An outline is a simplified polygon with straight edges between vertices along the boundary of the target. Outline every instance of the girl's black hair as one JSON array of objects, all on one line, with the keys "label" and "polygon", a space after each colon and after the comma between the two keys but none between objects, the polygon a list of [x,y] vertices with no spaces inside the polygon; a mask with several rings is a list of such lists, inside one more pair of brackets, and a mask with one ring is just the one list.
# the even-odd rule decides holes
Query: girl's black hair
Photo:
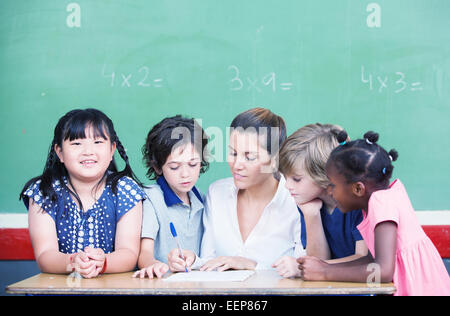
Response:
[{"label": "girl's black hair", "polygon": [[364,134],[364,138],[349,142],[346,141],[348,136],[346,132],[343,131],[338,134],[338,141],[341,145],[335,148],[330,155],[327,165],[332,164],[336,167],[338,172],[344,176],[349,183],[371,180],[377,187],[387,187],[394,169],[392,162],[397,160],[398,156],[397,150],[393,149],[388,152],[377,144],[379,134],[371,131]]},{"label": "girl's black hair", "polygon": [[86,138],[85,131],[88,126],[92,127],[94,133],[94,137],[101,137],[105,139],[109,137],[111,144],[116,143],[116,148],[119,154],[125,163],[125,167],[122,171],[118,171],[114,158],[112,160],[105,174],[99,182],[97,186],[106,178],[106,184],[110,184],[114,193],[117,193],[117,184],[120,178],[127,176],[131,178],[142,186],[142,184],[132,171],[127,154],[114,129],[112,121],[102,112],[96,109],[91,108],[87,109],[76,109],[70,111],[60,118],[54,130],[54,136],[50,146],[45,166],[42,175],[31,179],[24,186],[18,199],[29,198],[24,194],[29,186],[40,180],[40,190],[44,197],[49,197],[54,203],[57,199],[57,195],[52,185],[56,179],[59,181],[61,186],[66,187],[74,196],[78,202],[82,210],[83,208],[81,201],[77,193],[68,188],[64,181],[65,177],[70,184],[70,178],[66,168],[60,161],[55,150],[55,145],[61,148],[64,141],[68,139],[71,141],[77,139],[82,139]]},{"label": "girl's black hair", "polygon": [[180,115],[166,118],[151,128],[147,136],[146,141],[142,149],[143,159],[144,163],[147,168],[147,177],[151,180],[159,179],[163,166],[166,162],[168,157],[176,147],[191,143],[201,156],[201,166],[200,173],[206,172],[209,167],[209,163],[207,160],[207,153],[206,149],[208,142],[208,137],[200,125],[192,118],[187,118]]}]

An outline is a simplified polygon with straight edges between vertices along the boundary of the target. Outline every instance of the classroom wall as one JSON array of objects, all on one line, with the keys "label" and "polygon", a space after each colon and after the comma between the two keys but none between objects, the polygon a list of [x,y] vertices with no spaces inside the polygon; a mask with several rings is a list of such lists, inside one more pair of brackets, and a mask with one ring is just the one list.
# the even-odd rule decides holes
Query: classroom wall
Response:
[{"label": "classroom wall", "polygon": [[0,86],[0,130],[3,155],[0,159],[0,213],[21,213],[26,211],[17,196],[26,180],[42,172],[55,124],[64,113],[73,108],[98,107],[112,118],[137,174],[146,183],[140,150],[151,126],[168,115],[185,114],[199,119],[212,137],[214,151],[220,158],[212,162],[209,172],[201,177],[198,187],[205,192],[212,181],[230,175],[226,162],[226,129],[235,115],[251,107],[264,106],[285,118],[289,134],[304,124],[319,122],[341,124],[354,139],[369,129],[380,133],[380,144],[389,149],[396,147],[400,155],[393,175],[402,179],[417,210],[450,210],[450,182],[448,122],[450,115],[450,37],[449,26],[450,2],[438,0],[354,1],[350,0],[212,1],[202,0],[132,1],[19,1],[5,0],[0,2]]},{"label": "classroom wall", "polygon": [[37,263],[33,260],[0,260],[0,296],[11,295],[5,292],[6,286],[10,285],[40,273]]}]

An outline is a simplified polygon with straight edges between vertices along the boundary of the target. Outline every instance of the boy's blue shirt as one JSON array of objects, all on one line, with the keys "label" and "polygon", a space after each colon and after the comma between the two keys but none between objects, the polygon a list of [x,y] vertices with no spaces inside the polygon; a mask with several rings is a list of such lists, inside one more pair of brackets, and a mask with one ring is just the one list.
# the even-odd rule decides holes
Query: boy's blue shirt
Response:
[{"label": "boy's blue shirt", "polygon": [[193,251],[199,256],[204,227],[203,229],[203,214],[205,197],[194,187],[188,193],[190,201],[190,205],[185,204],[173,191],[170,187],[165,178],[162,176],[157,179],[156,184],[150,186],[144,190],[147,196],[143,206],[142,238],[149,238],[154,240],[154,258],[164,263],[168,263],[168,255],[172,249],[177,248],[177,245],[170,231],[170,222],[173,223],[176,229],[181,247]]},{"label": "boy's blue shirt", "polygon": [[[183,203],[180,198],[176,195],[170,187],[166,180],[163,176],[162,176],[157,179],[157,183],[160,187],[163,192],[165,202],[168,207],[172,206],[175,204]],[[202,197],[200,193],[195,186],[192,189],[192,191],[199,200],[200,202],[204,203],[203,197]]]},{"label": "boy's blue shirt", "polygon": [[[337,208],[329,215],[324,205],[320,211],[325,237],[326,237],[331,254],[331,259],[337,259],[347,257],[355,254],[355,250],[356,242],[363,239],[357,227],[361,222],[363,218],[362,210],[357,210],[344,214]],[[304,216],[300,208],[298,208],[301,219],[301,239],[303,247],[306,249],[307,243],[307,236]]]}]

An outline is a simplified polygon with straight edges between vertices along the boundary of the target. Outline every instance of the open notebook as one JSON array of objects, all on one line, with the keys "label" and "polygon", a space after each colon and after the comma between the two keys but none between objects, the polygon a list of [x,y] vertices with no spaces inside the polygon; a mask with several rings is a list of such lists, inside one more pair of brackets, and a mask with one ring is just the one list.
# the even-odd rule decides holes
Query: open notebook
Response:
[{"label": "open notebook", "polygon": [[222,281],[229,282],[240,282],[245,280],[249,277],[254,274],[254,271],[248,270],[233,270],[229,271],[225,271],[221,272],[215,271],[192,271],[187,273],[185,272],[179,272],[171,275],[163,280],[169,282],[205,282],[209,281],[218,282]]}]

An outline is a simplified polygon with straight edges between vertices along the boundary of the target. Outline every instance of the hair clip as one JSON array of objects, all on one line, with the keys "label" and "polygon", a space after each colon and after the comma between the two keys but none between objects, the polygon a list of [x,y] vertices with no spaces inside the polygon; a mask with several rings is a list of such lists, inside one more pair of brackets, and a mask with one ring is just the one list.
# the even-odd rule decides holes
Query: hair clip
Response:
[{"label": "hair clip", "polygon": [[364,140],[368,143],[367,144],[371,145],[374,143],[372,142],[367,138]]},{"label": "hair clip", "polygon": [[393,158],[390,154],[389,157],[392,162],[393,160]]},{"label": "hair clip", "polygon": [[386,168],[385,166],[382,170],[382,172],[385,176],[386,172]]},{"label": "hair clip", "polygon": [[348,142],[346,140],[340,143],[338,143],[342,146],[346,144]]}]

